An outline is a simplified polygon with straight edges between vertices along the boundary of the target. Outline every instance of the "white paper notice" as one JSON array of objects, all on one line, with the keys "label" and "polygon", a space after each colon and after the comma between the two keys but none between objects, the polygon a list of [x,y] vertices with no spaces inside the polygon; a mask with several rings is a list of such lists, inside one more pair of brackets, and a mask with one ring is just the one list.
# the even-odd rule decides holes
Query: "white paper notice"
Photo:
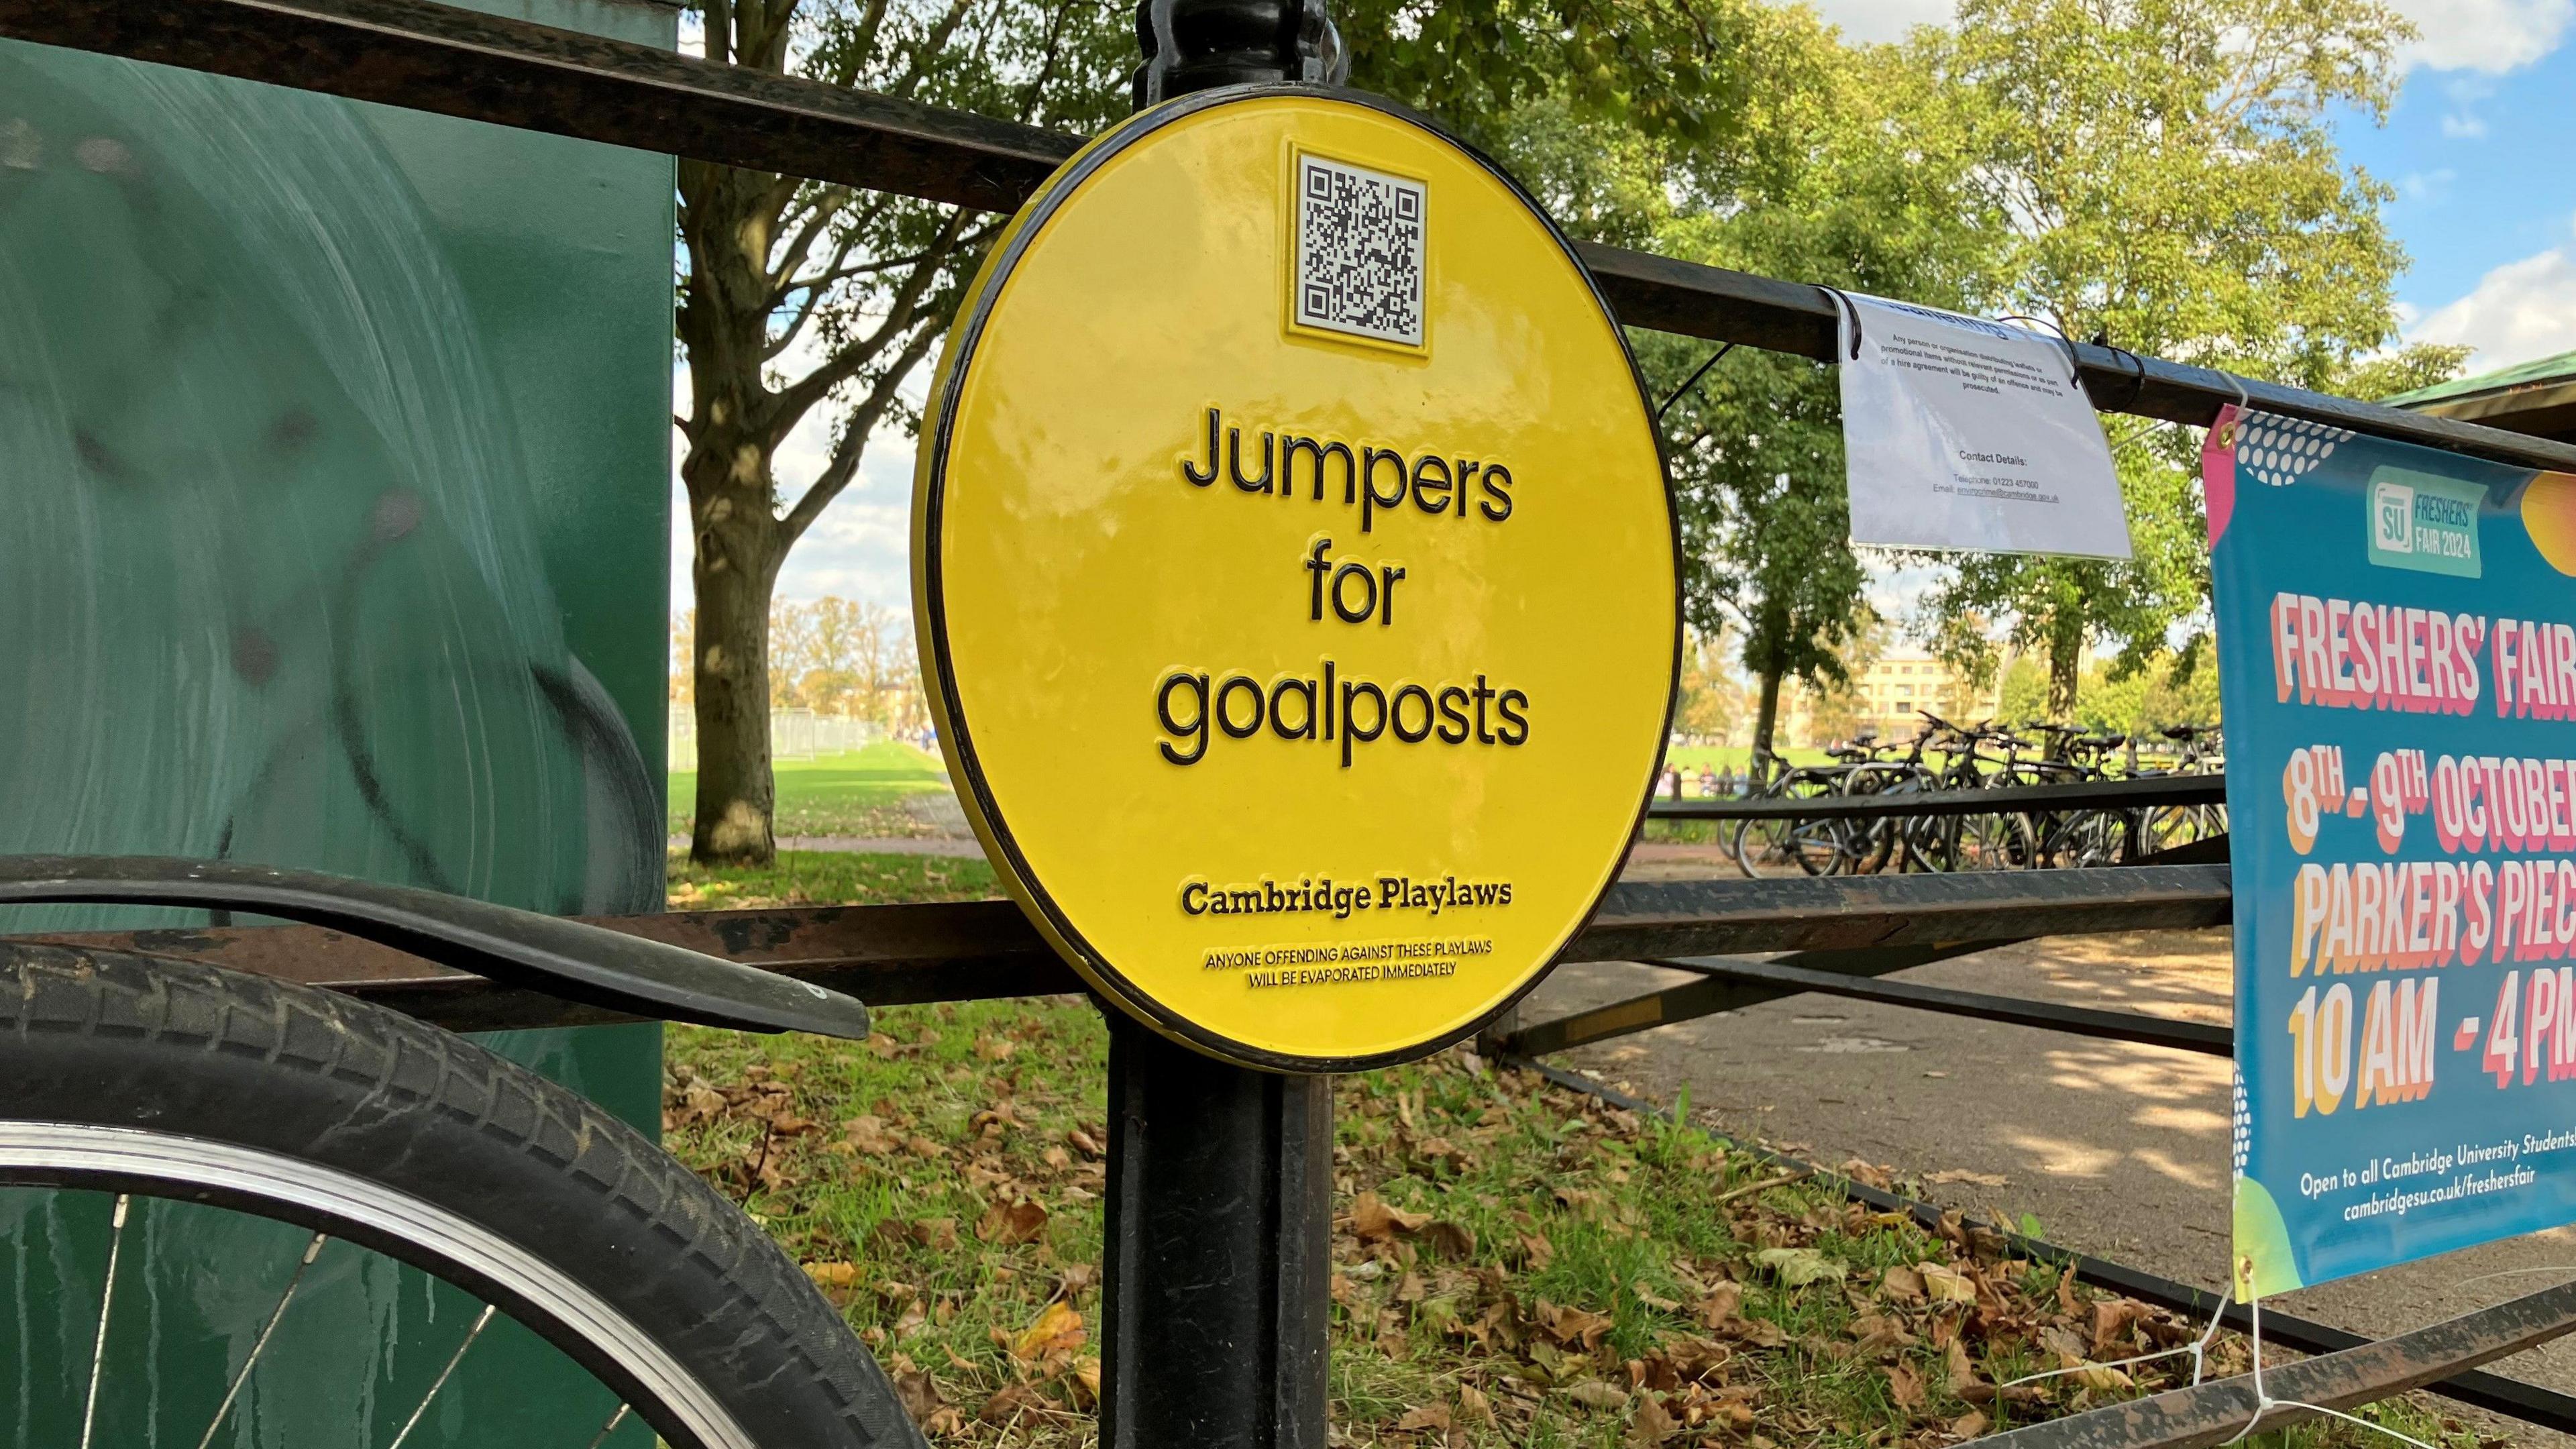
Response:
[{"label": "white paper notice", "polygon": [[[1856,543],[1910,548],[2130,558],[2132,549],[2111,454],[2090,402],[2072,378],[2067,350],[2055,341],[1991,321],[1853,294],[1843,324],[1840,366],[1852,540]],[[1860,342],[1854,358],[1851,314],[1856,315]]]}]

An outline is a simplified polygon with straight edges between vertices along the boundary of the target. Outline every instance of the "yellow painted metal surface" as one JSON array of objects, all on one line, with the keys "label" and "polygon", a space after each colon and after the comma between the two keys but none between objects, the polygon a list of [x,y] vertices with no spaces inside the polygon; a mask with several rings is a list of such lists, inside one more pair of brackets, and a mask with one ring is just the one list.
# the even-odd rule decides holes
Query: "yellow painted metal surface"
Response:
[{"label": "yellow painted metal surface", "polygon": [[1024,907],[1095,987],[1166,1034],[1257,1067],[1333,1070],[1402,1059],[1459,1039],[1527,988],[1592,911],[1614,877],[1645,802],[1675,679],[1677,601],[1674,529],[1653,428],[1620,333],[1585,275],[1536,207],[1486,163],[1416,120],[1357,98],[1270,93],[1191,98],[1139,117],[1072,160],[1019,218],[981,277],[943,361],[916,482],[917,619],[962,793],[990,854]]}]

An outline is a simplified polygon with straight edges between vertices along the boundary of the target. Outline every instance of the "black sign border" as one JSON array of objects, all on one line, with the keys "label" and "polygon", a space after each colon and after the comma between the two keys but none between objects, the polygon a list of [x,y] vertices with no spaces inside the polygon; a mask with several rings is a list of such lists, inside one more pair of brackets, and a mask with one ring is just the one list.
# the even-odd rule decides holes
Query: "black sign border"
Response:
[{"label": "black sign border", "polygon": [[1640,837],[1662,759],[1661,748],[1641,783],[1634,821],[1618,859],[1592,901],[1525,983],[1480,1017],[1442,1036],[1402,1048],[1360,1056],[1304,1056],[1274,1052],[1215,1032],[1175,1012],[1118,970],[1077,930],[1023,855],[979,765],[953,671],[944,606],[944,498],[956,405],[994,305],[1029,244],[1057,209],[1105,162],[1142,138],[1180,119],[1227,105],[1272,98],[1322,99],[1375,111],[1430,133],[1482,168],[1520,200],[1581,277],[1625,358],[1662,475],[1676,596],[1664,715],[1657,739],[1669,742],[1685,632],[1680,587],[1684,558],[1664,439],[1645,403],[1649,395],[1624,328],[1572,245],[1537,200],[1489,156],[1433,120],[1383,97],[1347,88],[1249,84],[1197,92],[1137,114],[1096,139],[1062,166],[1022,208],[976,279],[967,309],[956,319],[931,404],[934,419],[916,545],[924,619],[919,634],[932,667],[947,754],[974,797],[977,814],[1010,875],[1052,940],[1071,949],[1069,963],[1131,1016],[1166,1036],[1223,1061],[1281,1073],[1346,1073],[1420,1060],[1472,1037],[1519,1003],[1555,970],[1555,956],[1596,918]]}]

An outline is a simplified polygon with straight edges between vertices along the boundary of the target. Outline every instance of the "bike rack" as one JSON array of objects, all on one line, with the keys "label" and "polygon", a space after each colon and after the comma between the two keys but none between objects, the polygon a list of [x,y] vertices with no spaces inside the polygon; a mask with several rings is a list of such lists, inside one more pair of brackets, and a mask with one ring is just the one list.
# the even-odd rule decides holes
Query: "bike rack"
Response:
[{"label": "bike rack", "polygon": [[[816,83],[736,71],[645,47],[409,0],[0,0],[0,35],[989,210],[1011,210],[1082,143],[1078,138]],[[1118,1449],[1172,1443],[1322,1447],[1325,1303],[1319,1248],[1329,1233],[1329,1097],[1322,1083],[1220,1067],[1112,1019],[1112,1144],[1103,1442]],[[1742,963],[1711,964],[1702,986],[1778,995],[1812,985],[1779,971],[1877,975],[1966,947],[2053,934],[2218,924],[2228,918],[2225,869],[2176,863],[2113,870],[1623,885],[1564,959],[1643,959],[1762,951],[1879,952],[1877,969],[1801,956],[1754,980]],[[1071,990],[1073,979],[1007,902],[598,920],[608,930],[696,947],[881,1003]],[[616,1006],[556,1001],[524,986],[441,972],[329,928],[295,927],[156,930],[76,938],[93,946],[261,969],[366,995],[462,1029],[614,1019]],[[2229,403],[2535,468],[2576,472],[2576,447],[2071,341],[2079,376],[2100,409],[2205,427]],[[1625,324],[1828,360],[1840,319],[1822,288],[1581,243],[1578,253]],[[2402,1339],[2437,1372],[2508,1350],[2436,1329]],[[2491,1406],[2565,1429],[2569,1400],[2521,1384]],[[1165,25],[1162,34],[1231,36],[1232,0],[1144,0],[1152,9],[1211,13],[1216,25]],[[2151,1444],[2172,1430],[2142,1417],[2120,1444]],[[2090,808],[2136,807],[2164,781],[2128,793]],[[1202,1274],[1146,1274],[1156,1260],[1201,1265]],[[2013,804],[1992,790],[1961,810]],[[1785,815],[1821,816],[1820,802],[1795,802]],[[1924,813],[1929,791],[1889,813]]]},{"label": "bike rack", "polygon": [[1837,819],[2086,810],[2126,810],[2173,806],[2224,805],[2225,777],[2209,774],[2141,777],[2045,785],[1916,792],[1897,791],[1853,796],[1827,795],[1804,799],[1773,798],[1656,800],[1648,809],[1651,818],[1735,820],[1780,819]]}]

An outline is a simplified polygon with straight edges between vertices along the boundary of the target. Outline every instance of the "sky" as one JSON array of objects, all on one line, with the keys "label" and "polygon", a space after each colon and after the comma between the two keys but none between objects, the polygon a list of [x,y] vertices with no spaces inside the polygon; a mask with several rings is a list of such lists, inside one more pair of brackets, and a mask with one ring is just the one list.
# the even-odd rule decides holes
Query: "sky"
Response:
[{"label": "sky", "polygon": [[[2404,86],[2384,128],[2359,112],[2336,119],[2346,159],[2397,190],[2384,216],[2412,260],[2396,291],[2408,339],[2473,345],[2472,373],[2576,349],[2576,111],[2576,0],[2394,0],[2422,34],[2405,55]],[[830,595],[900,607],[909,605],[909,502],[914,455],[909,438],[887,433],[872,440],[859,475],[791,553],[776,589],[781,600],[802,601]],[[1815,0],[1822,15],[1856,40],[1896,39],[1911,25],[1948,21],[1949,0]],[[829,449],[828,421],[817,414],[781,449],[777,472],[789,493],[820,471]],[[685,498],[674,475],[673,607],[686,608],[690,596]],[[1920,581],[1889,579],[1883,606],[1897,607]]]}]

